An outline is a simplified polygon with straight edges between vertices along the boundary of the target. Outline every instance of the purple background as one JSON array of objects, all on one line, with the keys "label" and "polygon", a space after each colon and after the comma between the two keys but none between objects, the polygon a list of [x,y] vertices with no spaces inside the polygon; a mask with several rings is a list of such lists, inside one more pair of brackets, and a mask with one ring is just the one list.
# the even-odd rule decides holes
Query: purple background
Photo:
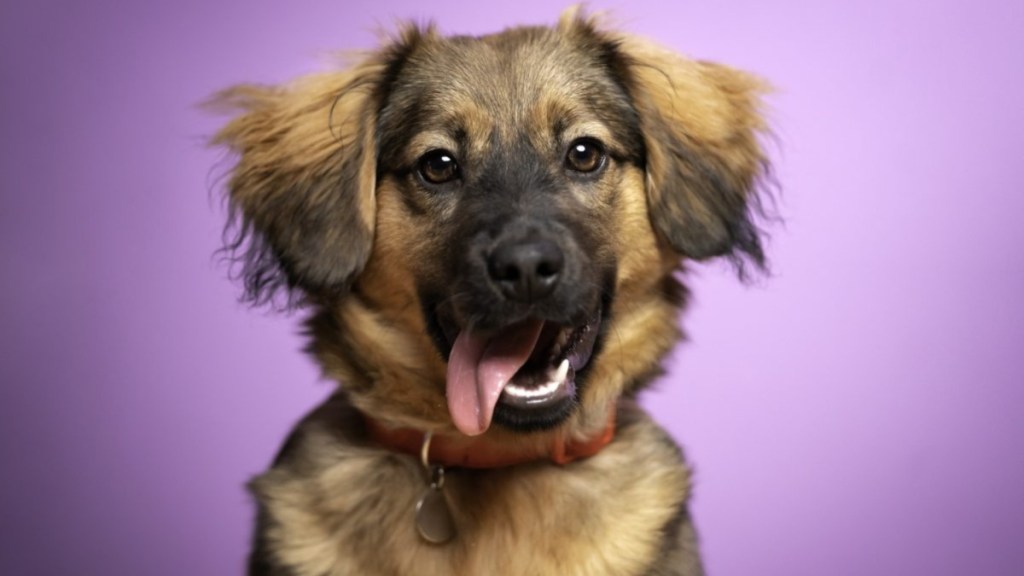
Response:
[{"label": "purple background", "polygon": [[[1024,575],[1024,225],[1024,2],[1007,1],[681,2],[597,2],[615,12],[624,27],[688,53],[756,71],[776,83],[771,117],[782,145],[776,159],[787,223],[772,234],[776,276],[752,288],[740,285],[723,265],[702,266],[691,278],[697,301],[684,321],[692,336],[647,404],[685,445],[697,467],[695,513],[712,575],[753,575]],[[319,67],[327,50],[374,46],[374,28],[401,19],[435,19],[449,32],[483,33],[517,23],[553,23],[561,8],[538,0],[478,5],[461,0],[326,2],[6,2],[0,7],[0,327],[0,573],[15,575],[240,574],[252,512],[241,484],[265,466],[291,423],[330,390],[300,350],[296,319],[245,309],[215,258],[224,212],[211,188],[219,156],[201,144],[219,123],[193,106],[218,87],[240,81],[279,82]]]}]

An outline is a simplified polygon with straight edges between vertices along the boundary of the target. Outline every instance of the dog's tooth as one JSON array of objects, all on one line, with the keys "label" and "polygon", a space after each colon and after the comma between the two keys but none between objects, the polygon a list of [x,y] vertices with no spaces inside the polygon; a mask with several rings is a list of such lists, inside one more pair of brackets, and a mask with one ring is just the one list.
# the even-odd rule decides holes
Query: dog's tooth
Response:
[{"label": "dog's tooth", "polygon": [[552,382],[559,383],[565,381],[567,377],[570,364],[568,358],[564,358],[554,374],[552,378]]},{"label": "dog's tooth", "polygon": [[558,348],[563,349],[567,347],[570,343],[573,332],[570,328],[562,331],[559,335],[559,341]]},{"label": "dog's tooth", "polygon": [[530,399],[543,398],[555,393],[561,384],[561,381],[548,381],[536,387],[522,387],[515,383],[511,383],[505,387],[504,392],[507,395],[522,399]]}]

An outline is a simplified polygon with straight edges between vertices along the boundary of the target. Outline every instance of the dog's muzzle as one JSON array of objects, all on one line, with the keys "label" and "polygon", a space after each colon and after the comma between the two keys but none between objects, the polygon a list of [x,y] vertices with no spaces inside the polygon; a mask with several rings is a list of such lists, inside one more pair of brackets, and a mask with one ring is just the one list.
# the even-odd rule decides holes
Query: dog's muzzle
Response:
[{"label": "dog's muzzle", "polygon": [[468,238],[465,252],[453,255],[451,284],[422,292],[428,326],[442,354],[447,356],[446,395],[450,415],[456,428],[469,437],[485,433],[493,422],[514,430],[525,431],[548,429],[566,420],[578,402],[577,376],[589,363],[597,342],[612,290],[608,281],[614,277],[614,267],[594,265],[593,255],[581,248],[580,239],[556,219],[512,217],[503,222],[493,216],[484,222],[478,221],[473,232],[453,235]]}]

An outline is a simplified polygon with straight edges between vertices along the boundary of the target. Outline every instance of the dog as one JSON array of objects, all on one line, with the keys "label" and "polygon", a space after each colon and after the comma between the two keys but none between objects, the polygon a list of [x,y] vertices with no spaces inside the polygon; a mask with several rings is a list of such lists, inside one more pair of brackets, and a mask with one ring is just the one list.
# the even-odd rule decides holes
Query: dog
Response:
[{"label": "dog", "polygon": [[679,447],[636,403],[637,394],[662,372],[661,360],[683,336],[676,320],[688,297],[679,277],[685,262],[721,258],[765,268],[759,213],[769,165],[764,149],[763,81],[719,64],[688,59],[632,35],[614,31],[592,16],[570,9],[552,27],[517,27],[487,36],[441,36],[433,26],[407,26],[345,69],[306,76],[284,86],[235,85],[211,100],[234,115],[211,141],[232,155],[225,191],[230,211],[228,247],[249,302],[308,309],[309,352],[339,389],[296,426],[270,469],[250,482],[258,512],[248,570],[253,575],[698,575],[704,572],[688,507],[691,474]]}]

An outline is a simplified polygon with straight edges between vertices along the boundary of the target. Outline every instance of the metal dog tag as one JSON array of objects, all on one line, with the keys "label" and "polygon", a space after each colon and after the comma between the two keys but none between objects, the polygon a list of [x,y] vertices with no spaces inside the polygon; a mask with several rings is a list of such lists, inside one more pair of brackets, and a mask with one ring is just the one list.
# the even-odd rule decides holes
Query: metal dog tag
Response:
[{"label": "metal dog tag", "polygon": [[433,484],[423,493],[416,506],[416,527],[421,537],[428,542],[434,544],[444,544],[451,540],[456,534],[455,525],[443,493],[439,486]]},{"label": "metal dog tag", "polygon": [[445,479],[445,470],[443,466],[431,466],[429,459],[429,450],[432,437],[432,432],[426,432],[420,455],[422,465],[427,477],[428,487],[416,504],[415,522],[417,530],[423,539],[432,544],[444,544],[451,540],[456,534],[455,524],[447,502],[442,491]]}]

